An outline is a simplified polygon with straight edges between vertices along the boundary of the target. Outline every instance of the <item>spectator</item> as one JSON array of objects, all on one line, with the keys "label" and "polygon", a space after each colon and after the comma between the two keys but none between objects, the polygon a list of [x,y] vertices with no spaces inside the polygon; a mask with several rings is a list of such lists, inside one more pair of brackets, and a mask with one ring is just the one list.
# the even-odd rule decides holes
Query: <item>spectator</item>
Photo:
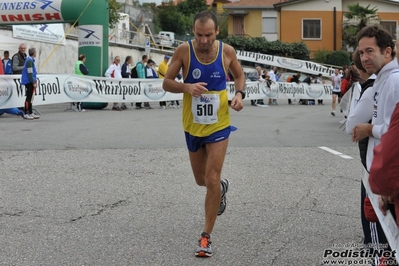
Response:
[{"label": "spectator", "polygon": [[2,60],[0,60],[0,75],[4,75],[4,71],[3,64]]},{"label": "spectator", "polygon": [[24,112],[21,110],[17,108],[7,108],[5,109],[0,109],[0,116],[6,113],[19,116],[25,119],[32,120],[35,118],[32,116],[26,116]]},{"label": "spectator", "polygon": [[131,74],[130,65],[131,64],[133,60],[132,61],[132,56],[127,56],[125,59],[125,61],[122,66],[121,68],[121,72],[122,78],[131,78],[130,72]]},{"label": "spectator", "polygon": [[[360,58],[359,50],[357,48],[353,54],[353,60],[355,65],[358,69],[359,73],[366,81],[361,84],[361,89],[360,98],[358,102],[350,112],[346,124],[346,132],[351,135],[354,127],[358,124],[363,123],[371,123],[373,113],[372,102],[372,87],[376,76],[368,74],[362,65]],[[368,245],[372,245],[372,239],[384,239],[385,237],[378,219],[371,221],[367,219],[365,211],[365,207],[368,208],[368,213],[374,213],[374,210],[369,208],[370,204],[363,181],[361,179],[361,219],[364,238],[363,244]],[[366,158],[368,142],[368,136],[358,142],[360,156],[363,167],[367,170]],[[369,228],[374,228],[377,230],[372,230]]]},{"label": "spectator", "polygon": [[[322,77],[322,75],[323,74],[319,73],[316,78],[315,81],[316,84],[324,84],[325,82]],[[323,100],[324,99],[318,99],[318,105],[324,105]]]},{"label": "spectator", "polygon": [[[256,81],[263,82],[264,80],[264,78],[262,76],[262,68],[259,66],[257,66],[256,69],[256,71],[251,74],[250,74],[248,78],[252,81]],[[251,104],[252,106],[267,107],[267,105],[265,105],[263,99],[260,99],[256,100],[251,100]]]},{"label": "spectator", "polygon": [[[136,66],[137,77],[141,79],[145,79],[146,77],[146,69],[145,64],[146,64],[148,60],[148,56],[147,55],[143,55],[142,58],[142,60],[137,63]],[[136,109],[142,109],[142,104],[143,103],[140,102],[136,103]],[[149,103],[144,103],[145,105],[145,107],[149,107]]]},{"label": "spectator", "polygon": [[35,64],[36,50],[35,48],[30,48],[28,52],[29,56],[26,58],[24,66],[22,71],[21,82],[22,85],[25,85],[26,92],[25,107],[25,114],[24,118],[29,119],[38,119],[41,117],[33,113],[32,104],[34,98],[34,94],[37,86],[37,73]]},{"label": "spectator", "polygon": [[[387,197],[391,197],[395,207],[395,214],[399,214],[399,186],[398,188],[399,174],[398,168],[399,160],[399,137],[398,139],[399,131],[399,103],[397,103],[392,115],[389,126],[389,128],[385,134],[381,138],[380,144],[374,149],[374,158],[370,170],[369,182],[372,191],[377,194]],[[386,198],[381,198],[380,202],[380,206],[384,215],[386,214],[387,207]],[[399,43],[396,41],[396,55],[399,63]],[[397,217],[397,225],[399,221]]]},{"label": "spectator", "polygon": [[[132,78],[131,75],[131,71],[130,66],[133,60],[132,61],[132,56],[127,56],[125,59],[125,61],[121,68],[121,72],[122,78]],[[131,103],[131,106],[133,106],[133,103]]]},{"label": "spectator", "polygon": [[335,117],[335,113],[337,100],[338,97],[338,104],[340,103],[341,95],[341,76],[339,72],[339,69],[335,69],[335,71],[333,75],[331,77],[333,90],[332,88],[332,108],[331,115]]},{"label": "spectator", "polygon": [[[112,78],[122,78],[121,71],[121,69],[119,65],[120,61],[120,57],[119,56],[115,56],[113,63],[109,66],[105,73],[105,77]],[[116,101],[113,104],[112,110],[119,111],[126,110],[127,108],[127,107],[123,102],[121,108]]]},{"label": "spectator", "polygon": [[[158,74],[159,78],[164,79],[165,76],[167,72],[168,68],[168,63],[170,59],[170,56],[165,54],[164,59],[160,64],[158,68]],[[166,101],[160,101],[159,104],[161,109],[166,109]]]},{"label": "spectator", "polygon": [[[84,64],[86,60],[86,56],[84,54],[80,54],[78,57],[78,60],[76,64],[75,65],[75,74],[78,75],[88,75],[89,73],[89,71]],[[80,112],[85,111],[85,109],[82,109],[82,102],[77,102],[77,110]]]},{"label": "spectator", "polygon": [[4,58],[2,59],[3,69],[4,70],[4,74],[13,74],[12,65],[12,61],[9,57],[9,51],[4,51]]},{"label": "spectator", "polygon": [[[301,75],[302,74],[298,73],[297,74],[292,76],[292,77],[287,78],[287,82],[294,82],[298,84],[300,83],[300,80],[299,79]],[[290,99],[288,99],[288,104],[291,105],[292,105],[292,100]]]},{"label": "spectator", "polygon": [[12,60],[12,70],[13,74],[22,74],[22,69],[23,71],[25,61],[27,57],[26,53],[25,52],[26,48],[25,44],[20,44],[19,49],[19,50],[17,53],[13,55]]},{"label": "spectator", "polygon": [[[278,82],[279,77],[278,76],[278,69],[277,67],[273,67],[268,73],[268,74],[270,78],[271,84],[269,84],[269,88],[270,87],[272,83],[273,84],[277,82]],[[269,105],[278,105],[276,99],[274,99],[270,98],[268,104]]]},{"label": "spectator", "polygon": [[[374,148],[374,158],[371,165],[370,172],[369,181],[371,189],[374,193],[384,196],[380,200],[380,208],[385,216],[388,209],[388,203],[394,203],[395,209],[395,214],[399,214],[399,137],[399,102],[398,102],[391,118],[389,128],[385,134],[381,138],[380,144]],[[399,221],[397,217],[397,225],[399,225]],[[387,198],[391,198],[389,202]]]},{"label": "spectator", "polygon": [[[152,59],[148,59],[146,66],[146,79],[154,79],[159,78],[156,73],[156,72],[153,67],[154,67],[155,63]],[[149,103],[145,103],[144,107],[146,108],[144,109],[152,109],[152,108]]]},{"label": "spectator", "polygon": [[[371,124],[367,123],[361,123],[356,125],[352,132],[352,140],[357,142],[369,136],[366,158],[367,168],[369,171],[373,160],[373,148],[377,146],[380,142],[381,136],[387,131],[393,111],[399,100],[399,77],[398,62],[394,59],[396,53],[394,49],[394,43],[390,34],[385,30],[378,26],[367,26],[358,33],[357,38],[361,61],[364,68],[368,74],[376,74],[376,78],[372,90],[372,109],[374,106]],[[386,204],[387,200],[385,196],[380,199]],[[394,215],[394,208],[391,209]],[[387,206],[384,203],[384,208]]]}]

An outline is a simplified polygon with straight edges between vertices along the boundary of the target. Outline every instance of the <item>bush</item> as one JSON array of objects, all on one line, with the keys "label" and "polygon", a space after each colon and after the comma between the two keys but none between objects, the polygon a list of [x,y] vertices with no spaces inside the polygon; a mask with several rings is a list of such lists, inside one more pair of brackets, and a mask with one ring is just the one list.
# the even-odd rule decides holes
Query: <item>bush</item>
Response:
[{"label": "bush", "polygon": [[315,52],[313,57],[313,61],[319,63],[326,63],[327,59],[327,56],[332,52],[330,51],[329,51],[324,48],[321,51],[319,48],[319,50]]},{"label": "bush", "polygon": [[247,51],[254,52],[258,52],[264,54],[274,55],[278,56],[287,57],[304,60],[309,60],[310,51],[307,47],[303,42],[289,43],[285,43],[277,40],[277,41],[268,42],[265,38],[261,37],[251,38],[239,37],[234,35],[230,35],[222,41],[232,46],[237,50]]},{"label": "bush", "polygon": [[350,55],[348,52],[341,50],[337,50],[339,51],[334,51],[328,54],[326,59],[325,63],[328,64],[336,66],[350,65]]}]

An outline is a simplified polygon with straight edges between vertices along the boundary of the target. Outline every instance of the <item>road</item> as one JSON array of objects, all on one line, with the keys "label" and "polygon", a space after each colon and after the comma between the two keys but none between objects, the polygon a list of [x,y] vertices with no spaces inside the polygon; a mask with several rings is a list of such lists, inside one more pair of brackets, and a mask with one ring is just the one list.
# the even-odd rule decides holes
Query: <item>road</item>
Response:
[{"label": "road", "polygon": [[[0,146],[0,166],[2,170],[0,181],[0,236],[1,240],[0,265],[320,265],[326,249],[353,243],[360,244],[362,237],[360,218],[360,181],[362,170],[357,147],[339,127],[342,116],[330,116],[330,101],[323,106],[290,106],[281,100],[279,105],[267,108],[253,107],[246,102],[244,110],[238,113],[232,110],[232,124],[239,129],[232,133],[222,175],[231,181],[226,212],[218,218],[212,237],[214,256],[208,259],[194,258],[194,251],[203,223],[203,201],[205,189],[195,185],[190,168],[181,125],[181,109],[161,110],[152,102],[153,110],[131,110],[119,112],[109,110],[88,110],[82,113],[64,112],[68,105],[64,104],[37,107],[42,114],[40,120],[30,121],[8,115],[0,116],[0,132],[3,140]],[[323,150],[322,145],[351,157],[346,159]]]}]

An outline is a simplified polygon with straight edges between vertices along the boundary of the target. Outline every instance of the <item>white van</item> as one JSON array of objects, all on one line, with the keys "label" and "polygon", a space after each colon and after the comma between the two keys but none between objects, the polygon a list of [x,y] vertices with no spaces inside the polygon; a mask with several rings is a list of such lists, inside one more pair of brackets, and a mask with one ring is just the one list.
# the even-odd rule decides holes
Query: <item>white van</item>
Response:
[{"label": "white van", "polygon": [[161,45],[162,46],[174,46],[175,42],[175,34],[174,32],[166,31],[160,31],[158,35],[157,44]]}]

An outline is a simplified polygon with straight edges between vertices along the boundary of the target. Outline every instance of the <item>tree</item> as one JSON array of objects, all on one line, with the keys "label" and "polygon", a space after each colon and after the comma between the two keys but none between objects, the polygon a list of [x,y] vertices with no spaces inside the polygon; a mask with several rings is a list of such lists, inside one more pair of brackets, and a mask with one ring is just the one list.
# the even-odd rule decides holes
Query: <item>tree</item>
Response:
[{"label": "tree", "polygon": [[185,16],[191,16],[192,14],[196,14],[202,11],[207,9],[207,5],[205,0],[185,0],[187,1],[182,1],[177,4],[177,8],[179,12],[180,12]]},{"label": "tree", "polygon": [[379,19],[377,13],[376,13],[378,9],[375,7],[370,9],[370,4],[365,7],[359,5],[359,3],[347,6],[349,11],[344,13],[344,16],[347,20],[343,22],[343,39],[344,43],[350,47],[354,48],[357,46],[356,37],[357,33],[363,28],[368,25],[379,25]]},{"label": "tree", "polygon": [[178,35],[186,36],[187,34],[191,33],[192,29],[194,15],[199,12],[207,9],[206,0],[191,0],[181,1],[176,5],[173,4],[175,3],[171,0],[168,2],[163,1],[161,7],[157,14],[157,22],[162,30],[175,32]]},{"label": "tree", "polygon": [[158,22],[161,26],[161,29],[165,31],[171,31],[176,33],[177,34],[185,34],[186,30],[185,23],[186,25],[185,17],[180,13],[175,5],[173,5],[173,1],[171,1],[168,3],[163,2],[161,8],[162,9],[158,11]]},{"label": "tree", "polygon": [[109,6],[109,28],[114,28],[118,23],[122,17],[120,15],[122,4],[117,2],[116,0],[108,0]]}]

